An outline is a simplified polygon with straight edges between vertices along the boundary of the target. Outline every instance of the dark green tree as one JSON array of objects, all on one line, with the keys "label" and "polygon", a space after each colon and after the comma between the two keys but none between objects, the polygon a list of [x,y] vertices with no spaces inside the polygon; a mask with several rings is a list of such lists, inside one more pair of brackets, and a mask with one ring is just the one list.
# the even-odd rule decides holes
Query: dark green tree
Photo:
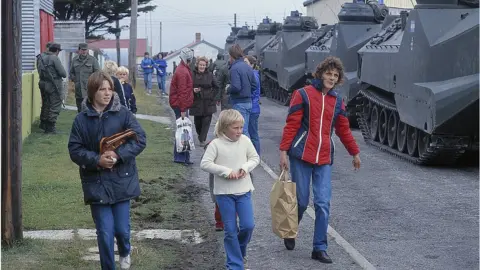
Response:
[{"label": "dark green tree", "polygon": [[[85,22],[85,34],[86,38],[92,38],[99,34],[114,33],[118,31],[116,27],[112,27],[111,24],[124,18],[130,17],[131,13],[131,0],[54,0],[54,15],[56,20],[81,20]],[[153,0],[138,0],[138,13],[147,13],[155,10],[156,5],[148,5]]]}]

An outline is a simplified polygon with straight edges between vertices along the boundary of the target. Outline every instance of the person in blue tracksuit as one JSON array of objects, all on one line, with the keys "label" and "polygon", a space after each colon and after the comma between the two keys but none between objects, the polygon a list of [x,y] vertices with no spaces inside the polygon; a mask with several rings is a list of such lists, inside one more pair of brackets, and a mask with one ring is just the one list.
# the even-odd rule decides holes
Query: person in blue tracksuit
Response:
[{"label": "person in blue tracksuit", "polygon": [[154,58],[156,73],[157,71],[157,80],[159,88],[159,93],[158,91],[159,96],[161,94],[165,96],[169,96],[168,95],[166,91],[166,79],[167,71],[166,73],[167,64],[166,60],[163,59],[163,55],[162,53],[158,53],[156,57]]},{"label": "person in blue tracksuit", "polygon": [[149,95],[151,94],[152,86],[152,79],[153,69],[155,65],[154,61],[150,57],[149,53],[145,51],[144,58],[141,63],[141,67],[142,67],[144,73],[144,77],[145,89]]},{"label": "person in blue tracksuit", "polygon": [[260,96],[261,88],[259,71],[256,68],[256,57],[249,55],[244,58],[244,60],[247,64],[252,67],[255,78],[256,83],[256,87],[252,89],[252,107],[248,127],[248,131],[251,140],[256,150],[258,155],[260,155],[260,142],[258,130],[258,123],[260,112]]}]

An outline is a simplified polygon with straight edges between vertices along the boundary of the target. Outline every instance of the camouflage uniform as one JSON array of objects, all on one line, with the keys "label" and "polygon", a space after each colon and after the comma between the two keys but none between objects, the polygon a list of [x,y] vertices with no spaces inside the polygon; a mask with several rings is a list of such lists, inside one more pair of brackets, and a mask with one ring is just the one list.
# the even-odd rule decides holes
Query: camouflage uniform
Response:
[{"label": "camouflage uniform", "polygon": [[40,73],[41,62],[40,57],[42,57],[42,59],[45,59],[48,53],[49,48],[52,43],[53,42],[48,42],[46,45],[46,50],[40,54],[35,57],[37,57],[37,61],[36,66],[39,73],[39,83],[38,83],[41,95],[41,101],[42,101],[40,117],[40,125],[39,127],[44,130],[45,130],[47,118],[47,107],[45,104],[46,101],[45,96],[45,92],[44,83],[41,82],[46,80],[46,78],[43,78],[41,72]]},{"label": "camouflage uniform", "polygon": [[[90,75],[100,69],[99,64],[96,58],[88,54],[85,56],[77,55],[73,58],[72,63],[70,69],[70,79],[74,82],[75,86],[75,94],[77,109],[79,113],[81,110],[81,105],[83,100],[87,95],[87,82]],[[88,49],[88,44],[84,43],[79,43],[79,50],[83,50]]]},{"label": "camouflage uniform", "polygon": [[[66,78],[66,72],[60,60],[55,52],[52,52],[53,49],[61,50],[60,44],[52,43],[45,57],[43,57],[43,62],[40,62],[39,66],[40,76],[40,81],[39,85],[44,88],[44,102],[46,118],[45,127],[45,133],[56,133],[55,125],[60,112],[62,103],[63,83],[62,78]],[[51,77],[47,74],[50,73]]]},{"label": "camouflage uniform", "polygon": [[229,74],[228,65],[226,61],[221,59],[217,59],[213,64],[212,66],[213,70],[212,71],[214,75],[220,90],[218,92],[220,96],[217,100],[219,99],[221,102],[221,110],[231,109],[231,105],[229,103],[229,95],[228,95],[226,90],[225,89],[227,85],[228,83],[229,85]]}]

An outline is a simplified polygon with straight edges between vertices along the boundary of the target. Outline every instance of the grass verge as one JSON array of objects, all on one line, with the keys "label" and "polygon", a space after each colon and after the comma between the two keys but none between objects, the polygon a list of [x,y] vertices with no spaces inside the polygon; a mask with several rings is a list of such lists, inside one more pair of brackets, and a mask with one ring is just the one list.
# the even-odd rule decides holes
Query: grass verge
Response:
[{"label": "grass verge", "polygon": [[[147,95],[145,91],[142,79],[137,79],[137,87],[134,92],[136,98],[137,108],[137,114],[156,115],[161,115],[164,111],[162,107],[157,104],[157,99],[156,95],[158,88],[157,82],[152,82],[152,95]],[[75,97],[74,86],[71,82],[68,88],[67,95],[65,101],[66,105],[76,106]]]}]

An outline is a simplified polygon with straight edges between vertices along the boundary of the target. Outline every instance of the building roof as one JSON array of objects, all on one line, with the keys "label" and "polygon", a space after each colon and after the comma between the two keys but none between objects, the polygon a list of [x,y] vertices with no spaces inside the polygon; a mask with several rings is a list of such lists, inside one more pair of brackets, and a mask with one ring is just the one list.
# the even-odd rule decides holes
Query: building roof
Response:
[{"label": "building roof", "polygon": [[196,41],[189,44],[167,55],[164,59],[167,60],[176,56],[179,55],[180,51],[185,48],[191,48],[195,47],[195,46],[203,43],[218,50],[220,52],[218,53],[223,52],[223,49],[219,48],[219,47],[214,45],[211,43],[204,40],[199,40],[201,41]]},{"label": "building roof", "polygon": [[[114,39],[112,40],[100,40],[88,41],[89,47],[99,49],[116,49],[116,40]],[[137,39],[136,56],[144,56],[144,54],[147,50],[147,40],[145,39]],[[130,39],[120,39],[120,48],[129,48],[130,44]]]},{"label": "building roof", "polygon": [[304,7],[311,5],[321,0],[306,0],[308,1],[304,1],[303,4]]}]

